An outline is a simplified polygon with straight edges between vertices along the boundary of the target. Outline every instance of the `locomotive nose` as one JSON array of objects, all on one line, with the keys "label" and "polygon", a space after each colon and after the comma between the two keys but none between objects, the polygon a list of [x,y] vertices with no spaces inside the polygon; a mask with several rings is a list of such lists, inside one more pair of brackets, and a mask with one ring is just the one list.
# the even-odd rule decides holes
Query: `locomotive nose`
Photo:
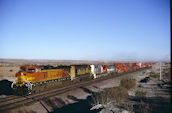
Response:
[{"label": "locomotive nose", "polygon": [[17,76],[17,80],[16,83],[21,84],[22,84],[27,82],[27,78],[24,74],[23,76],[23,72],[22,72]]}]

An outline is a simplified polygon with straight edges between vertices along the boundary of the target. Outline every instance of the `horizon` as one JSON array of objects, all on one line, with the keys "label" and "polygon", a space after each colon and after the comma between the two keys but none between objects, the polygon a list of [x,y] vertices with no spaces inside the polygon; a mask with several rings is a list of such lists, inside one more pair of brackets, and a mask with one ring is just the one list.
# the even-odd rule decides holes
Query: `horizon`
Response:
[{"label": "horizon", "polygon": [[36,1],[32,0],[28,1],[16,0],[17,1],[9,0],[2,0],[0,3],[0,54],[0,58],[9,59],[31,59],[69,60],[116,61],[171,61],[170,49],[170,0],[117,0],[115,1],[111,0],[107,1],[99,0],[92,0],[82,1],[76,0],[72,1],[68,0],[60,1],[51,0],[53,1],[40,0]]},{"label": "horizon", "polygon": [[16,58],[0,58],[0,62],[4,61],[2,60],[7,60],[7,62],[10,60],[16,61],[14,60],[20,61],[21,60],[32,61],[30,60],[35,61],[36,61],[40,62],[38,61],[42,62],[43,60],[44,62],[48,61],[46,62],[51,61],[49,62],[53,61],[57,62],[56,61],[58,62],[59,61],[65,62],[70,61],[68,62],[75,61],[79,61],[83,62],[81,61],[85,62],[83,61],[90,62],[150,62],[154,63],[159,62],[172,62],[168,60],[157,60],[159,61],[155,60],[141,60],[143,61],[139,60],[132,60],[134,61],[130,60],[77,60],[63,59],[60,60],[56,59],[26,59],[22,58],[24,59]]}]

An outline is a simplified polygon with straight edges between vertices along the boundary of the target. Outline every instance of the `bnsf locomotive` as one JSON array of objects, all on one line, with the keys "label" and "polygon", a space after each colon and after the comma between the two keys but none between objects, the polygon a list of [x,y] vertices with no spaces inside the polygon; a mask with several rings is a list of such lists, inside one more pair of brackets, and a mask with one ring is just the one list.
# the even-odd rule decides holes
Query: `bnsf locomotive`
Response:
[{"label": "bnsf locomotive", "polygon": [[31,65],[32,66],[27,65],[20,67],[20,71],[17,73],[16,74],[16,81],[13,82],[11,86],[14,90],[16,92],[21,91],[29,93],[31,93],[32,90],[35,85],[39,83],[43,83],[49,81],[54,81],[71,80],[84,76],[90,76],[94,78],[99,78],[97,77],[105,76],[109,73],[116,72],[116,73],[120,73],[128,71],[134,70],[145,67],[152,66],[152,63],[115,63],[112,65],[103,65],[99,64],[95,65],[79,65],[61,66],[56,66],[56,67],[48,65],[47,66],[43,66]]}]

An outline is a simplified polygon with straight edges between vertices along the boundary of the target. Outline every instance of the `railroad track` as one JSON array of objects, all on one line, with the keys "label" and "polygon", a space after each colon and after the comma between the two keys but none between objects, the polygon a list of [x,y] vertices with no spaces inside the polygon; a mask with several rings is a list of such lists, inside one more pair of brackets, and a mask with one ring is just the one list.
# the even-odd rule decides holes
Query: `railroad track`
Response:
[{"label": "railroad track", "polygon": [[18,96],[11,95],[11,96],[0,98],[0,106],[1,104],[1,103],[12,100],[13,99],[21,98]]},{"label": "railroad track", "polygon": [[79,88],[83,86],[87,86],[92,84],[96,82],[96,83],[99,82],[109,79],[114,78],[121,76],[128,75],[126,74],[133,73],[139,71],[141,71],[149,68],[142,68],[144,69],[140,69],[135,71],[122,73],[120,74],[111,75],[98,78],[99,79],[94,79],[89,81],[85,81],[80,83],[74,84],[69,86],[56,89],[55,89],[48,91],[35,94],[31,95],[23,96],[17,96],[13,98],[8,98],[5,100],[0,101],[0,112],[4,112],[21,106],[29,104],[29,103],[40,102],[40,100],[51,97],[55,96],[59,94],[62,94],[69,91]]}]

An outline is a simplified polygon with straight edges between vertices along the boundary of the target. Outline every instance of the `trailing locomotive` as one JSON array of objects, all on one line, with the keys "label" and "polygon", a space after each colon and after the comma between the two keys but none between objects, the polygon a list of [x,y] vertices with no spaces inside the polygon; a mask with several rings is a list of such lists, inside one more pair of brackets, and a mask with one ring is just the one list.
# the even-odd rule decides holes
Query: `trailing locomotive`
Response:
[{"label": "trailing locomotive", "polygon": [[56,81],[69,80],[73,80],[77,78],[80,78],[84,76],[90,76],[94,78],[99,78],[99,77],[108,75],[110,73],[114,72],[119,73],[134,70],[145,67],[152,66],[152,63],[115,63],[112,65],[104,65],[100,64],[96,65],[79,65],[61,66],[56,66],[56,67],[48,65],[46,66],[42,66],[32,65],[30,66],[26,65],[21,67],[19,72],[17,73],[16,74],[16,81],[12,83],[11,87],[13,88],[15,92],[17,92],[21,91],[25,93],[31,93],[32,90],[35,85],[39,83],[43,83],[49,81]]}]

